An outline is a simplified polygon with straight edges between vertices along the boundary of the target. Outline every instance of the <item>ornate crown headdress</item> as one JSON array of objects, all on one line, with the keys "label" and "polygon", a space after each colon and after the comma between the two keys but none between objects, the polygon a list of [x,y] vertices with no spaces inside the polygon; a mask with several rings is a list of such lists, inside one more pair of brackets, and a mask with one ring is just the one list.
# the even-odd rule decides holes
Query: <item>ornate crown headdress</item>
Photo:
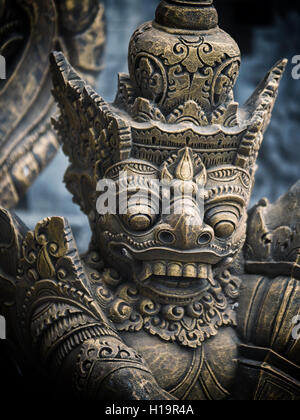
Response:
[{"label": "ornate crown headdress", "polygon": [[[142,25],[134,34],[129,45],[129,75],[120,74],[118,92],[114,103],[109,105],[78,76],[61,53],[53,53],[51,60],[54,83],[54,94],[62,113],[54,125],[61,135],[65,154],[69,157],[71,164],[66,173],[65,181],[75,200],[87,215],[94,209],[96,182],[106,175],[111,167],[128,159],[143,160],[144,164],[143,170],[164,169],[165,163],[184,148],[190,148],[201,160],[208,171],[221,180],[228,180],[238,172],[244,181],[245,190],[242,195],[249,199],[254,176],[257,156],[274,106],[280,81],[286,65],[286,60],[282,60],[274,66],[245,105],[241,107],[234,101],[233,88],[239,72],[240,60],[240,51],[235,41],[218,27],[218,16],[212,0],[165,0],[157,8],[155,21]],[[229,171],[228,166],[235,169]]]}]

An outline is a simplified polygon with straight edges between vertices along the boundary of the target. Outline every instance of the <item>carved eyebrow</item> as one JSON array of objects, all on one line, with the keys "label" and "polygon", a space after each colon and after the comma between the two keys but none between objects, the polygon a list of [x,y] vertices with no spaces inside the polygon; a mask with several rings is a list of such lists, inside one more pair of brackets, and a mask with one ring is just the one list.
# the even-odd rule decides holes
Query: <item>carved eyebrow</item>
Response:
[{"label": "carved eyebrow", "polygon": [[247,202],[248,197],[246,193],[243,188],[238,186],[232,185],[221,185],[205,191],[204,200],[211,202],[228,200],[229,199],[240,204],[240,205],[245,206]]},{"label": "carved eyebrow", "polygon": [[222,202],[224,203],[219,203],[215,205],[211,205],[206,211],[206,216],[209,217],[217,213],[231,213],[235,214],[237,218],[240,218],[241,214],[241,207],[238,203],[230,202]]}]

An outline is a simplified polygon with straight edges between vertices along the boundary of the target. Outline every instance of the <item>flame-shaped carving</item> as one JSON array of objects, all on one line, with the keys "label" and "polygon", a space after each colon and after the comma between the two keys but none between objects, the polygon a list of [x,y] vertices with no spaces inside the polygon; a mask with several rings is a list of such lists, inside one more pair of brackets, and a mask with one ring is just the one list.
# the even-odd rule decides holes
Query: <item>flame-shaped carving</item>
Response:
[{"label": "flame-shaped carving", "polygon": [[191,157],[191,151],[187,148],[186,148],[182,157],[176,168],[176,177],[181,180],[184,181],[189,181],[193,180],[194,173],[193,162],[192,158]]}]

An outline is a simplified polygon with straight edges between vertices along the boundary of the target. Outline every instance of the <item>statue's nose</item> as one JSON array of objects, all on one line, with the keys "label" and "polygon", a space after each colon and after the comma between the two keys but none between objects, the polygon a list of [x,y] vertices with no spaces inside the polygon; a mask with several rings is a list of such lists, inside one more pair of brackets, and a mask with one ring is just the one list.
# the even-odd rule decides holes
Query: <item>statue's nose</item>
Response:
[{"label": "statue's nose", "polygon": [[157,234],[157,240],[163,245],[168,245],[178,249],[193,249],[206,246],[214,239],[214,232],[211,227],[204,223],[202,213],[194,206],[186,206],[179,215],[174,213],[169,215],[164,219],[165,223],[158,227]]}]

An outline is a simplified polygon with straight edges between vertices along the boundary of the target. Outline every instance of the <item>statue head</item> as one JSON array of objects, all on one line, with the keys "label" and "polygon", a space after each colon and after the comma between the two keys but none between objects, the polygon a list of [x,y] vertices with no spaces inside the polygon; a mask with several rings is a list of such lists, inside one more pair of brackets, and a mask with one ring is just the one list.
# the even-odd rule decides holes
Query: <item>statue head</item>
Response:
[{"label": "statue head", "polygon": [[243,247],[246,235],[247,209],[253,187],[257,156],[269,121],[286,61],[280,62],[271,70],[245,106],[241,107],[234,101],[233,88],[239,72],[240,60],[239,48],[233,39],[218,27],[218,17],[212,1],[175,0],[160,2],[154,21],[141,26],[132,37],[129,49],[129,76],[120,74],[118,93],[114,103],[110,106],[81,81],[59,52],[52,57],[54,77],[55,95],[60,105],[61,116],[56,125],[61,134],[65,152],[71,161],[65,180],[76,201],[89,216],[94,235],[92,247],[98,250],[108,265],[117,269],[124,279],[133,279],[141,293],[163,303],[189,304],[211,286],[215,269],[225,269],[232,263]]}]

